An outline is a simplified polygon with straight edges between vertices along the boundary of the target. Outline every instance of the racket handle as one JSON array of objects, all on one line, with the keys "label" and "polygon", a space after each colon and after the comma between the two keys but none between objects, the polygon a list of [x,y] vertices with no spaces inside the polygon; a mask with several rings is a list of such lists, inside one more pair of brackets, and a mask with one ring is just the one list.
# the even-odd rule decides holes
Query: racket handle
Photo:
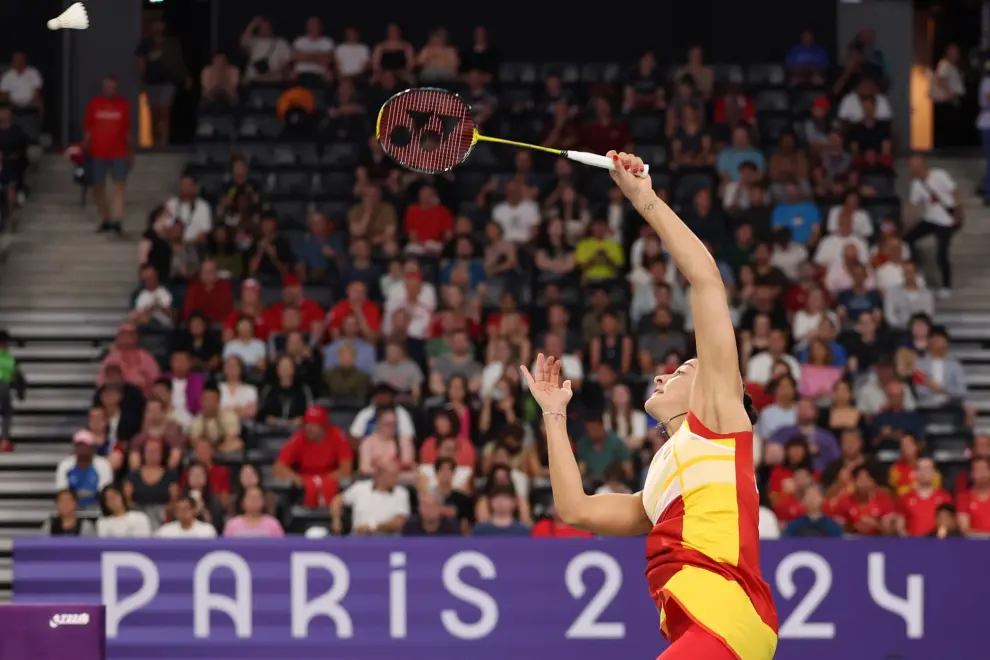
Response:
[{"label": "racket handle", "polygon": [[[575,151],[566,151],[563,155],[570,160],[584,164],[604,169],[614,170],[614,162],[608,157],[587,152]],[[649,174],[649,165],[644,165],[644,169],[638,176],[645,179]]]}]

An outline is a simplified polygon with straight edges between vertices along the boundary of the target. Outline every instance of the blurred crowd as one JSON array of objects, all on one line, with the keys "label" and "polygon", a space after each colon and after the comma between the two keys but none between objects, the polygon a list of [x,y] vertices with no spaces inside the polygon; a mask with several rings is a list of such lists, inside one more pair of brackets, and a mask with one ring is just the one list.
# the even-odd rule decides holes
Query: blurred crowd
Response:
[{"label": "blurred crowd", "polygon": [[[292,42],[260,17],[246,27],[238,56],[220,53],[201,75],[204,96],[196,155],[172,197],[150,212],[140,247],[140,286],[103,366],[89,419],[58,471],[59,495],[51,533],[111,536],[280,536],[287,533],[582,536],[554,516],[544,431],[517,369],[541,352],[558,357],[576,392],[568,424],[588,492],[636,492],[663,438],[641,408],[654,379],[692,356],[692,323],[685,283],[660,242],[603,174],[539,155],[479,145],[458,171],[432,177],[403,171],[385,157],[371,133],[377,110],[389,96],[416,83],[455,88],[468,100],[486,133],[566,149],[634,151],[650,163],[656,189],[710,247],[724,279],[740,345],[741,373],[761,414],[756,431],[763,536],[990,534],[990,438],[972,435],[974,412],[966,403],[966,379],[944,329],[932,323],[936,298],[951,295],[950,240],[963,218],[950,175],[913,156],[909,198],[896,197],[887,61],[867,29],[833,61],[809,30],[778,63],[747,67],[708,64],[698,46],[679,63],[661,63],[649,52],[633,63],[565,65],[514,62],[478,27],[462,50],[440,28],[419,48],[391,24],[384,42],[367,46],[354,28],[338,44],[314,17]],[[939,282],[927,282],[914,258],[914,241],[929,233],[937,238]]]}]

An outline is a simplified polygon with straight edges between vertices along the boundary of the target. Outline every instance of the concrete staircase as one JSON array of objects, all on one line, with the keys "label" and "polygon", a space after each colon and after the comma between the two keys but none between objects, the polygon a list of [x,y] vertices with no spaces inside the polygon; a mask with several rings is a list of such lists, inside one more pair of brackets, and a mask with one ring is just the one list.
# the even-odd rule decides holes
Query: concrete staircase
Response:
[{"label": "concrete staircase", "polygon": [[[965,225],[956,236],[952,248],[952,261],[954,268],[954,290],[951,300],[937,302],[936,322],[946,326],[952,339],[953,352],[965,365],[970,393],[969,399],[979,410],[978,431],[990,432],[990,267],[987,256],[990,251],[990,212],[973,193],[984,171],[984,161],[977,158],[932,159],[930,165],[947,170],[956,181],[963,197],[966,217]],[[937,274],[926,273],[929,282],[937,282]]]},{"label": "concrete staircase", "polygon": [[14,341],[13,352],[22,365],[29,387],[26,401],[16,401],[12,437],[18,449],[12,454],[0,454],[0,602],[10,595],[10,539],[39,533],[42,521],[52,510],[55,465],[71,451],[71,435],[85,424],[100,360],[111,343],[137,283],[137,245],[144,230],[148,211],[165,200],[174,188],[186,160],[182,154],[139,154],[129,186],[124,238],[94,233],[100,219],[92,202],[83,210],[79,189],[72,182],[72,167],[63,157],[46,156],[33,182],[33,195],[21,218],[20,228],[4,265],[0,266],[0,326],[9,331]]}]

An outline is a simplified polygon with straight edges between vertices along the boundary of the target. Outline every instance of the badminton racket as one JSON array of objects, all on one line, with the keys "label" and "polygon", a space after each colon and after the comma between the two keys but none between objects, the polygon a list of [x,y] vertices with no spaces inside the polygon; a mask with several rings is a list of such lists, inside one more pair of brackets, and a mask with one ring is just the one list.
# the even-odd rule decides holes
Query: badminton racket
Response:
[{"label": "badminton racket", "polygon": [[[406,169],[429,174],[448,171],[465,161],[478,141],[505,145],[548,153],[587,165],[611,170],[615,167],[613,161],[605,156],[581,151],[564,150],[480,135],[474,123],[470,107],[459,95],[444,89],[427,87],[406,90],[393,96],[384,103],[377,118],[376,137],[387,155]],[[644,165],[644,171],[637,176],[646,177],[650,168]]]}]

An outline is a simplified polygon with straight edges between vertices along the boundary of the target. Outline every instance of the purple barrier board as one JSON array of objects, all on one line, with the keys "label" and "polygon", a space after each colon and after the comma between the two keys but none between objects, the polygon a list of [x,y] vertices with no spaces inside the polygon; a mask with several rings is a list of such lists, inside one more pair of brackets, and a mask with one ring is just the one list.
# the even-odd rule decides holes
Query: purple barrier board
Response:
[{"label": "purple barrier board", "polygon": [[0,605],[0,657],[4,660],[89,660],[106,660],[104,608],[100,605],[42,604],[26,605]]},{"label": "purple barrier board", "polygon": [[[375,539],[199,541],[123,541],[84,539],[17,539],[14,549],[14,602],[21,605],[64,602],[105,604],[108,659],[113,660],[395,660],[432,660],[448,657],[494,660],[544,658],[583,660],[654,658],[665,648],[644,579],[643,540],[409,539]],[[762,567],[774,594],[781,621],[777,660],[986,660],[990,655],[985,604],[990,593],[990,544],[982,541],[918,539],[856,540],[783,540],[762,545]]]}]

